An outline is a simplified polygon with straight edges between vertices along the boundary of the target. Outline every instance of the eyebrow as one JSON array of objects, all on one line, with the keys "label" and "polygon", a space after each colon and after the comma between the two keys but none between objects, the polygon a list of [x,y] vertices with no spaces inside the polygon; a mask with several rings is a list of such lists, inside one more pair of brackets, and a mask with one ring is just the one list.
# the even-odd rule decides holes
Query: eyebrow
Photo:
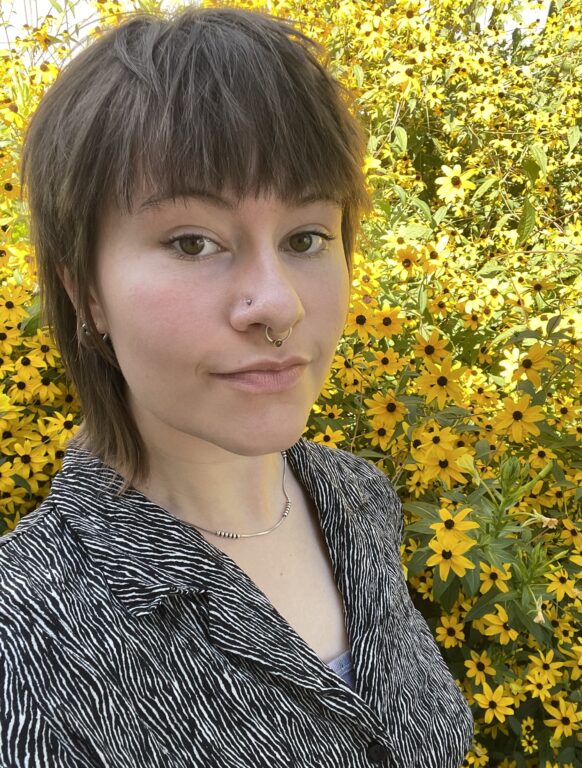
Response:
[{"label": "eyebrow", "polygon": [[[232,211],[236,210],[239,206],[238,204],[209,191],[201,190],[190,190],[175,197],[163,195],[155,195],[147,199],[141,203],[137,211],[137,215],[141,214],[150,209],[158,208],[180,199],[187,199],[200,200],[203,202],[208,202],[215,206],[224,210]],[[320,202],[331,203],[339,205],[341,202],[329,196],[322,196],[316,193],[311,193],[290,201],[292,205],[298,208],[305,207],[314,202]]]}]

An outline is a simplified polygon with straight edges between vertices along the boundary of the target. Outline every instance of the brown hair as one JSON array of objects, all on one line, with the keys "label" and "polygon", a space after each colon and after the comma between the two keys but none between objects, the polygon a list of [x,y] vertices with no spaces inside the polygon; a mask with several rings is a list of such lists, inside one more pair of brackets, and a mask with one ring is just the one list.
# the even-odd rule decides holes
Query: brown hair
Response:
[{"label": "brown hair", "polygon": [[[362,168],[366,145],[363,131],[350,111],[350,95],[317,59],[325,51],[288,21],[260,12],[224,7],[188,9],[171,17],[137,14],[93,42],[66,66],[42,100],[28,127],[23,151],[22,178],[27,188],[44,315],[81,399],[84,421],[73,442],[96,453],[104,462],[122,471],[131,483],[146,476],[148,471],[144,446],[126,402],[125,383],[111,346],[100,338],[88,310],[88,297],[94,274],[93,252],[100,215],[109,204],[130,212],[137,195],[145,189],[165,197],[185,196],[190,188],[219,193],[226,189],[239,196],[269,190],[290,201],[309,191],[342,204],[342,239],[349,270],[361,215],[371,207]],[[75,284],[77,311],[68,297],[58,273],[65,266]],[[80,329],[84,320],[88,333]]]}]

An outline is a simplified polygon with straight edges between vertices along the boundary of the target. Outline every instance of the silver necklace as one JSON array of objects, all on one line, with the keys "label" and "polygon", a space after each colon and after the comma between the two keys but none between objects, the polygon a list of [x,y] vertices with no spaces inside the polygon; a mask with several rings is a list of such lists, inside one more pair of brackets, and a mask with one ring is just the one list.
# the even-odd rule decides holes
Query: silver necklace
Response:
[{"label": "silver necklace", "polygon": [[284,460],[284,464],[282,486],[283,491],[287,501],[286,501],[282,517],[275,525],[268,529],[254,533],[246,534],[231,532],[220,530],[213,531],[190,523],[194,528],[221,537],[230,539],[247,538],[263,535],[267,534],[279,527],[283,521],[289,514],[291,507],[291,501],[286,491],[285,484],[285,479],[287,463],[287,452],[282,450],[281,454]]}]

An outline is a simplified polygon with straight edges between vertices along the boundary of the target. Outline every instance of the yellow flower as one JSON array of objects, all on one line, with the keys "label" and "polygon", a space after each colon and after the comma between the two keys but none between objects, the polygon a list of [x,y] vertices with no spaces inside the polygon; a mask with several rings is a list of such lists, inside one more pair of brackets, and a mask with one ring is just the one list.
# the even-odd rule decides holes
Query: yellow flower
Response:
[{"label": "yellow flower", "polygon": [[526,754],[534,754],[538,749],[538,742],[533,732],[526,732],[519,741],[523,749]]},{"label": "yellow flower", "polygon": [[514,442],[523,443],[529,434],[535,435],[539,435],[540,431],[535,422],[543,421],[544,415],[540,406],[529,406],[531,398],[529,394],[524,394],[519,398],[517,402],[508,397],[503,400],[504,408],[494,419],[494,426],[497,431],[503,433],[508,432],[511,438]]},{"label": "yellow flower", "polygon": [[496,671],[492,664],[491,659],[485,650],[479,654],[476,651],[470,650],[471,660],[467,660],[463,663],[467,668],[467,677],[472,678],[474,677],[476,685],[483,685],[486,679],[486,675],[495,675]]},{"label": "yellow flower", "polygon": [[473,529],[479,528],[479,524],[473,521],[465,520],[472,510],[469,508],[459,511],[454,517],[445,507],[438,510],[442,522],[434,523],[429,526],[435,530],[435,534],[444,545],[449,545],[459,541],[467,540],[469,538],[462,532]]},{"label": "yellow flower", "polygon": [[571,679],[574,681],[579,680],[582,676],[582,644],[577,644],[572,646],[570,650],[564,650],[563,653],[569,660],[564,662],[562,666],[571,668]]},{"label": "yellow flower", "polygon": [[554,655],[554,651],[550,650],[545,654],[540,649],[537,656],[533,655],[529,655],[532,667],[531,671],[539,671],[540,677],[546,680],[550,685],[554,686],[562,676],[561,668],[564,663],[557,661],[553,661]]},{"label": "yellow flower", "polygon": [[527,692],[534,698],[539,698],[542,702],[549,698],[550,698],[550,691],[553,686],[541,673],[539,669],[536,669],[529,673],[526,678],[527,682],[523,689]]},{"label": "yellow flower", "polygon": [[463,554],[473,547],[476,542],[458,541],[451,545],[446,546],[435,537],[427,545],[436,553],[427,559],[427,566],[439,566],[439,573],[442,581],[446,581],[451,570],[459,577],[464,576],[468,569],[472,569],[476,566],[469,560]]},{"label": "yellow flower", "polygon": [[544,719],[544,724],[555,729],[554,736],[557,739],[570,736],[580,728],[580,722],[582,719],[582,712],[578,712],[576,704],[560,699],[557,706],[553,706],[548,703],[544,705],[547,711],[552,717],[548,719]]},{"label": "yellow flower", "polygon": [[452,357],[447,357],[439,367],[430,360],[425,360],[425,369],[416,380],[416,387],[418,392],[426,397],[427,405],[436,400],[439,409],[444,408],[447,399],[451,399],[458,404],[462,404],[462,392],[459,385],[458,380],[464,371],[459,364],[454,369]]},{"label": "yellow flower", "polygon": [[374,429],[372,431],[365,433],[364,436],[370,440],[372,446],[379,447],[382,451],[386,452],[390,442],[394,433],[394,430],[380,423],[376,424],[374,419],[373,424]]},{"label": "yellow flower", "polygon": [[401,358],[392,348],[385,351],[379,350],[374,350],[374,359],[373,364],[375,368],[375,374],[378,375],[384,374],[395,375],[406,365],[406,361]]},{"label": "yellow flower", "polygon": [[417,333],[415,335],[417,343],[413,350],[415,355],[422,358],[428,358],[434,361],[439,361],[448,357],[448,352],[445,350],[449,343],[448,339],[440,337],[438,329],[433,329],[429,335]]},{"label": "yellow flower", "polygon": [[375,417],[374,421],[380,423],[389,429],[393,430],[397,424],[404,419],[408,409],[399,401],[395,398],[393,390],[388,390],[384,393],[376,392],[372,398],[365,398],[364,402],[368,408],[367,414]]},{"label": "yellow flower", "polygon": [[391,307],[386,303],[384,303],[381,310],[375,312],[372,320],[374,327],[374,335],[379,338],[391,337],[403,331],[403,326],[400,307]]},{"label": "yellow flower", "polygon": [[464,624],[460,622],[456,616],[441,616],[441,623],[436,630],[436,637],[438,642],[442,644],[446,648],[462,645],[465,640],[465,635],[463,630]]},{"label": "yellow flower", "polygon": [[567,596],[573,599],[578,596],[574,581],[568,577],[566,570],[562,568],[550,574],[546,574],[546,577],[550,583],[546,590],[550,593],[554,592],[557,602],[561,601]]},{"label": "yellow flower", "polygon": [[436,178],[436,183],[439,187],[436,194],[446,203],[454,203],[463,200],[468,190],[475,189],[476,185],[468,180],[479,171],[476,169],[469,169],[463,172],[460,164],[455,164],[452,168],[445,165],[442,166],[443,176]]},{"label": "yellow flower", "polygon": [[48,461],[47,452],[43,444],[32,445],[29,440],[25,440],[23,444],[16,443],[13,448],[15,453],[17,454],[13,461],[13,472],[21,478],[28,479],[32,473],[36,474],[42,470]]},{"label": "yellow flower", "polygon": [[8,412],[11,408],[11,402],[7,395],[1,392],[0,393],[0,416],[2,416]]},{"label": "yellow flower", "polygon": [[481,707],[486,710],[484,717],[486,723],[491,723],[495,717],[501,722],[505,721],[506,716],[514,714],[514,710],[511,706],[513,703],[513,697],[504,696],[504,688],[501,684],[493,691],[491,687],[484,681],[482,694],[475,694],[474,698]]},{"label": "yellow flower", "polygon": [[541,380],[539,372],[544,369],[552,370],[553,364],[550,359],[550,350],[541,346],[539,342],[535,342],[519,360],[519,365],[513,376],[513,380],[518,380],[524,376],[531,381],[536,389],[541,387]]},{"label": "yellow flower", "polygon": [[75,416],[71,413],[64,414],[56,412],[51,417],[45,417],[44,421],[46,425],[46,433],[52,437],[58,437],[62,444],[72,437],[79,428],[75,421]]},{"label": "yellow flower", "polygon": [[425,456],[422,461],[422,475],[425,480],[431,480],[437,478],[445,484],[447,488],[451,488],[453,483],[464,484],[468,482],[463,473],[465,470],[458,461],[466,454],[466,449],[462,448],[456,448],[449,451],[445,458],[440,458],[436,453],[432,453]]},{"label": "yellow flower", "polygon": [[352,305],[345,327],[344,332],[348,334],[352,334],[356,333],[364,343],[368,342],[370,332],[373,331],[372,318],[372,312],[368,306],[362,302],[356,302]]},{"label": "yellow flower", "polygon": [[483,617],[482,621],[485,626],[482,633],[488,636],[498,636],[500,644],[505,645],[517,638],[519,633],[509,625],[509,619],[507,613],[501,604],[494,604],[498,614],[488,614]]},{"label": "yellow flower", "polygon": [[481,563],[481,569],[480,578],[482,582],[480,592],[481,594],[485,594],[495,585],[501,592],[508,592],[508,586],[504,583],[511,579],[510,565],[504,564],[504,572],[494,566],[491,566],[486,563]]},{"label": "yellow flower", "polygon": [[344,433],[340,430],[333,430],[331,426],[327,426],[324,433],[318,432],[313,438],[313,442],[323,444],[333,448],[337,448],[339,443],[343,442],[345,439]]}]

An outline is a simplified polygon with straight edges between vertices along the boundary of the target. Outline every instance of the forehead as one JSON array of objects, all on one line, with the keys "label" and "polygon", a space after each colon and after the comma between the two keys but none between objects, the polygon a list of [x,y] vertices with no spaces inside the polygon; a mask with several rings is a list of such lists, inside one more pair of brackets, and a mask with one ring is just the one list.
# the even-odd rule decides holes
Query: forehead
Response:
[{"label": "forehead", "polygon": [[231,213],[239,210],[250,201],[257,201],[262,198],[276,203],[287,208],[302,209],[317,203],[336,208],[341,206],[341,201],[334,199],[332,195],[318,193],[313,191],[287,197],[282,197],[275,192],[266,190],[250,194],[235,195],[229,190],[221,192],[199,189],[188,189],[178,195],[169,195],[163,191],[145,195],[135,203],[133,212],[139,217],[151,210],[157,210],[167,207],[181,204],[185,205],[189,202],[201,202]]}]

